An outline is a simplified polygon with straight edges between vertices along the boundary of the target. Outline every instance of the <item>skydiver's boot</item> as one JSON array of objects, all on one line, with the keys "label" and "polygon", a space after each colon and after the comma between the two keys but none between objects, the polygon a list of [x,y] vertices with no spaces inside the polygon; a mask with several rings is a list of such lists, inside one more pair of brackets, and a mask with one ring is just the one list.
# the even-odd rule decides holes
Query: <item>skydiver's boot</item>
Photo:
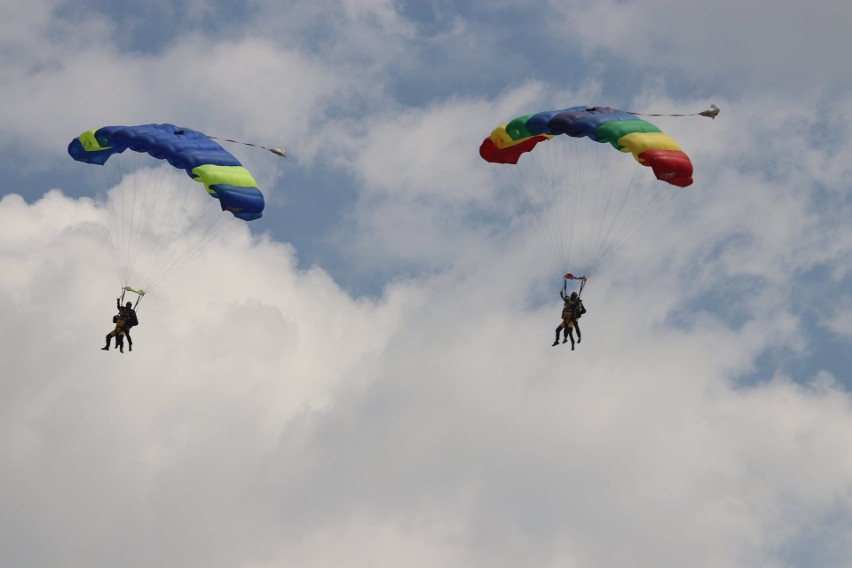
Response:
[{"label": "skydiver's boot", "polygon": [[554,343],[553,342],[552,346],[557,346],[559,343],[559,329],[556,330],[556,335]]},{"label": "skydiver's boot", "polygon": [[111,338],[108,334],[106,337],[106,346],[100,349],[109,351]]},{"label": "skydiver's boot", "polygon": [[576,324],[575,323],[575,327],[577,334],[577,343],[579,344],[581,341],[581,334],[579,326]]}]

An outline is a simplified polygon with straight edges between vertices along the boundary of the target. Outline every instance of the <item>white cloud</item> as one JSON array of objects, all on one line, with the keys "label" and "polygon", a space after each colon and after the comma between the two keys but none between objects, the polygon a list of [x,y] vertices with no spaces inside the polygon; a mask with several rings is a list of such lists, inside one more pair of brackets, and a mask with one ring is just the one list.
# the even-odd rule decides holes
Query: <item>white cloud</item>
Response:
[{"label": "white cloud", "polygon": [[[388,87],[390,71],[422,59],[420,28],[385,1],[343,4],[255,5],[259,20],[223,41],[193,29],[156,54],[123,54],[107,40],[108,18],[85,21],[74,35],[49,16],[52,3],[20,4],[22,34],[10,29],[2,52],[13,55],[1,91],[4,145],[49,157],[20,164],[35,169],[63,154],[65,140],[116,115],[148,123],[153,112],[217,127],[295,143],[299,160],[309,161],[322,149],[324,161],[354,174],[359,197],[335,240],[361,270],[376,272],[385,283],[374,299],[350,297],[322,267],[298,268],[296,248],[241,227],[147,296],[140,306],[133,353],[101,352],[117,293],[100,204],[51,191],[28,203],[9,185],[0,204],[0,467],[0,565],[165,566],[601,566],[735,566],[846,565],[849,529],[852,417],[846,380],[805,359],[828,328],[846,342],[848,302],[835,291],[847,278],[851,247],[848,173],[849,101],[842,99],[813,106],[757,90],[719,100],[675,98],[653,77],[661,65],[679,67],[710,45],[706,30],[734,13],[695,7],[688,19],[707,23],[654,44],[650,35],[624,44],[613,31],[658,21],[628,4],[574,5],[576,21],[598,23],[594,45],[630,54],[652,77],[633,101],[652,111],[722,105],[720,118],[659,121],[693,156],[697,184],[641,230],[584,292],[583,341],[574,352],[550,345],[560,309],[544,246],[495,196],[476,154],[480,141],[504,119],[566,100],[592,101],[603,93],[594,69],[580,86],[531,79],[493,93],[408,101]],[[817,283],[838,310],[811,323],[801,309],[797,274],[828,271],[832,282]],[[707,54],[711,73],[743,70],[740,51],[756,27],[748,6],[723,50]],[[808,369],[787,374],[762,361],[779,350]],[[448,46],[477,44],[457,30],[482,31],[455,21]],[[785,48],[774,33],[757,54]],[[823,136],[826,113],[833,118],[828,144]],[[417,279],[400,278],[399,266],[410,267]],[[607,24],[600,6],[624,21]],[[679,58],[660,53],[669,45],[680,48]],[[768,82],[775,62],[763,61]],[[685,9],[673,6],[672,26]]]},{"label": "white cloud", "polygon": [[[515,565],[526,559],[545,566],[633,563],[638,566],[673,565],[697,553],[709,564],[771,563],[785,542],[843,502],[852,463],[839,459],[852,434],[848,395],[824,380],[805,388],[781,379],[746,390],[733,389],[724,378],[744,370],[765,347],[778,341],[764,321],[736,333],[709,319],[688,332],[662,328],[658,317],[624,319],[641,295],[602,281],[589,289],[583,342],[575,352],[548,346],[557,310],[524,308],[518,301],[529,281],[510,269],[528,263],[529,250],[482,251],[483,258],[440,278],[391,286],[379,301],[350,300],[320,269],[296,270],[291,248],[239,232],[143,301],[132,354],[98,350],[111,313],[108,254],[95,225],[101,216],[91,202],[68,199],[55,191],[31,206],[10,195],[0,203],[0,215],[20,225],[0,242],[6,273],[20,276],[3,284],[4,337],[3,460],[7,509],[17,520],[2,549],[31,564],[55,563],[59,557],[86,564],[168,565],[187,564],[295,565],[303,557],[322,567],[349,555],[353,566],[391,566],[409,552],[411,565]],[[30,550],[24,543],[35,533],[53,545]],[[17,235],[34,235],[24,256]]]},{"label": "white cloud", "polygon": [[625,2],[607,0],[575,3],[550,2],[551,8],[562,16],[551,20],[551,33],[556,37],[578,37],[581,45],[591,54],[600,49],[649,69],[674,69],[699,82],[720,83],[722,88],[738,90],[745,85],[799,91],[817,91],[834,86],[848,91],[852,77],[843,64],[843,54],[849,51],[850,41],[845,28],[852,15],[850,4],[837,0],[821,0],[810,4],[792,3],[782,5],[764,0],[744,4],[731,1],[709,3],[697,1],[660,0],[655,2]]}]

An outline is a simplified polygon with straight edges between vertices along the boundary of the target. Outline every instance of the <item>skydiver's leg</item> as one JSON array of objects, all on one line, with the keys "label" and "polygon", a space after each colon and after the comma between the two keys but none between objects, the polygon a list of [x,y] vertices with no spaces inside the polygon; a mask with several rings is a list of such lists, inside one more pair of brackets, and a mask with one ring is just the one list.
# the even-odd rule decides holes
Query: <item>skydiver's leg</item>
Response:
[{"label": "skydiver's leg", "polygon": [[118,348],[123,354],[123,345],[124,347],[123,338],[124,333],[120,332],[116,334],[116,348]]},{"label": "skydiver's leg", "polygon": [[560,332],[563,328],[564,326],[564,322],[563,322],[556,328],[555,333],[555,340],[552,346],[555,346],[559,344],[559,340]]},{"label": "skydiver's leg", "polygon": [[[571,349],[573,350],[575,349],[575,345],[572,328],[571,326],[566,326],[566,334],[570,337],[571,343]],[[564,340],[563,343],[565,342]]]},{"label": "skydiver's leg", "polygon": [[110,333],[105,336],[106,342],[105,347],[101,348],[103,350],[109,350],[112,334],[112,332]]},{"label": "skydiver's leg", "polygon": [[574,320],[573,324],[575,329],[576,329],[577,335],[577,343],[581,343],[581,331],[578,324],[577,320]]},{"label": "skydiver's leg", "polygon": [[[568,339],[569,333],[571,333],[571,322],[567,320],[564,320],[562,325],[564,330],[562,344],[566,343]],[[573,342],[573,335],[572,337],[572,344]]]},{"label": "skydiver's leg", "polygon": [[125,331],[125,334],[128,344],[129,351],[132,351],[132,339],[130,335],[129,331]]}]

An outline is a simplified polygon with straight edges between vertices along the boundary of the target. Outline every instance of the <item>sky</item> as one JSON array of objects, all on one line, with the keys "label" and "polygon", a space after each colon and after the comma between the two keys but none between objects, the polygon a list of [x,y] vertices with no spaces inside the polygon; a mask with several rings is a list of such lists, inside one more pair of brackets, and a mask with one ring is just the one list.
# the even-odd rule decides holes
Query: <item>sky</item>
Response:
[{"label": "sky", "polygon": [[[0,11],[0,322],[0,566],[416,567],[847,567],[852,556],[852,228],[852,167],[845,152],[852,141],[851,3],[839,0],[796,3],[677,0],[423,1],[364,0],[206,1],[6,0]],[[528,218],[476,151],[494,127],[521,114],[578,105],[607,105],[641,113],[691,113],[720,106],[719,118],[652,118],[682,146],[693,162],[695,183],[654,215],[593,275],[583,293],[582,344],[550,346],[561,310],[562,273]],[[213,135],[287,149],[286,159],[247,146],[227,145],[255,176],[266,199],[265,215],[252,223],[228,222],[228,232],[157,284],[139,305],[133,352],[101,351],[121,286],[106,233],[119,187],[97,184],[67,155],[67,143],[84,131],[110,124],[178,123]],[[166,195],[201,187],[179,176],[165,186]],[[192,207],[214,203],[201,191]]]}]

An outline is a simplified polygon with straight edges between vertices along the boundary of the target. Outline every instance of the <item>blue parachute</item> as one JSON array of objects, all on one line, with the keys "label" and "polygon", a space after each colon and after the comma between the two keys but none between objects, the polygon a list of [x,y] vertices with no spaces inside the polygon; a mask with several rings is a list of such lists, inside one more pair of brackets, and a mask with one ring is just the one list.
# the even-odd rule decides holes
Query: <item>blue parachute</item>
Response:
[{"label": "blue parachute", "polygon": [[92,164],[103,165],[112,156],[128,149],[137,152],[146,153],[157,159],[165,160],[174,167],[184,170],[194,180],[203,183],[209,194],[219,200],[222,210],[228,211],[238,218],[249,221],[261,218],[264,207],[264,198],[253,177],[236,158],[205,134],[191,129],[170,124],[148,124],[135,126],[105,126],[98,129],[85,132],[70,142],[67,152],[74,160]]}]

